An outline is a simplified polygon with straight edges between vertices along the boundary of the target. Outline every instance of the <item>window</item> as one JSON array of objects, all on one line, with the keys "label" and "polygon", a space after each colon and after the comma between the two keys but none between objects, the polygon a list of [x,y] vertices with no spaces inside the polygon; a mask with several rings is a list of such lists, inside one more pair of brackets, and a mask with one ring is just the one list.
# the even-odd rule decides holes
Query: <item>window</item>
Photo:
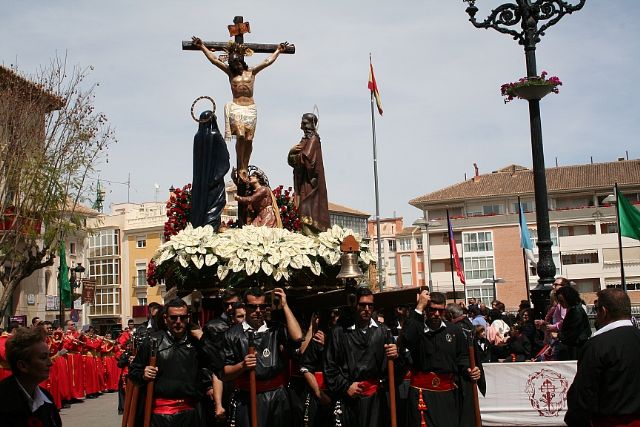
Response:
[{"label": "window", "polygon": [[119,290],[115,287],[111,286],[109,287],[104,287],[100,288],[96,287],[94,304],[91,309],[91,314],[98,315],[120,315],[120,295]]},{"label": "window", "polygon": [[147,304],[147,298],[145,297],[138,297],[138,305],[142,306],[146,306]]},{"label": "window", "polygon": [[411,256],[409,255],[405,255],[401,256],[401,264],[402,272],[411,272],[412,270]]},{"label": "window", "polygon": [[411,238],[401,238],[403,239],[399,239],[400,246],[400,250],[403,251],[408,251],[412,250]]},{"label": "window", "polygon": [[[560,254],[553,254],[553,261],[556,268],[556,271],[555,276],[561,275],[561,268],[562,264],[561,261]],[[530,275],[533,276],[537,276],[537,270],[535,266],[530,265]]]},{"label": "window", "polygon": [[394,240],[389,240],[387,241],[388,245],[389,251],[394,252],[396,251],[396,241]]},{"label": "window", "polygon": [[481,279],[492,278],[494,275],[494,261],[493,256],[485,257],[467,257],[465,254],[464,261],[464,272],[467,279]]},{"label": "window", "polygon": [[478,232],[476,233],[464,233],[462,234],[464,246],[463,247],[465,254],[471,252],[489,252],[493,251],[492,238],[492,232]]},{"label": "window", "polygon": [[74,242],[70,242],[69,245],[69,251],[70,255],[76,255],[76,243]]},{"label": "window", "polygon": [[[523,212],[527,213],[528,212],[535,212],[535,202],[533,201],[521,201],[520,203],[522,206]],[[518,203],[516,202],[512,204],[512,213],[518,213]]]},{"label": "window", "polygon": [[617,224],[615,223],[605,223],[601,224],[601,233],[604,234],[610,234],[617,233]]},{"label": "window", "polygon": [[[552,242],[552,246],[558,246],[558,228],[552,227],[550,229],[550,237]],[[535,229],[529,229],[529,231],[533,248],[537,251],[537,230]]]},{"label": "window", "polygon": [[412,277],[412,273],[410,272],[403,272],[402,275],[402,285],[404,286],[408,286],[412,285],[413,280]]},{"label": "window", "polygon": [[137,239],[137,245],[136,243],[137,248],[145,248],[146,246],[146,236],[138,236]]},{"label": "window", "polygon": [[89,278],[92,278],[96,280],[96,286],[108,286],[120,284],[120,263],[119,259],[98,259],[98,260],[89,260]]},{"label": "window", "polygon": [[394,272],[395,274],[396,268],[396,261],[395,257],[390,257],[392,258],[388,258],[388,268],[390,272]]},{"label": "window", "polygon": [[115,229],[109,229],[105,230],[101,230],[91,235],[89,239],[89,250],[88,257],[93,258],[107,256],[115,256],[119,255],[119,230]]},{"label": "window", "polygon": [[136,286],[141,287],[143,287],[147,285],[146,274],[146,269],[139,269],[137,272],[136,282]]},{"label": "window", "polygon": [[390,287],[395,287],[397,286],[397,282],[395,273],[387,276],[387,282],[386,284]]},{"label": "window", "polygon": [[474,288],[469,287],[467,290],[467,298],[475,298],[478,302],[483,302],[488,305],[489,302],[494,300],[495,296],[493,292],[493,284],[485,284],[478,287],[472,287]]},{"label": "window", "polygon": [[483,215],[493,215],[502,214],[503,212],[503,205],[499,204],[494,204],[492,205],[484,205],[483,208]]},{"label": "window", "polygon": [[417,249],[419,250],[423,250],[423,242],[422,237],[418,237],[417,239],[416,237],[416,241]]}]

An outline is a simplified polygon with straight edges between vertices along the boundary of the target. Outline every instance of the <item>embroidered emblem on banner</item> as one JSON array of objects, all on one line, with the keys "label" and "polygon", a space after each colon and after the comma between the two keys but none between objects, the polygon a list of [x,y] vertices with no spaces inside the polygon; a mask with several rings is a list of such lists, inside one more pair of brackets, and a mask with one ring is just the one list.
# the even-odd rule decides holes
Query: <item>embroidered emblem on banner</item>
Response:
[{"label": "embroidered emblem on banner", "polygon": [[262,355],[264,358],[268,358],[271,354],[270,350],[267,348],[265,348],[262,353]]},{"label": "embroidered emblem on banner", "polygon": [[433,388],[437,388],[440,384],[441,382],[439,378],[440,377],[435,376],[432,380],[432,384],[431,384]]},{"label": "embroidered emblem on banner", "polygon": [[558,417],[560,412],[566,409],[567,393],[569,386],[569,381],[562,375],[556,371],[545,368],[531,374],[528,378],[525,389],[532,407],[538,411],[539,416],[546,417]]},{"label": "embroidered emblem on banner", "polygon": [[453,337],[448,332],[445,336],[446,341],[450,343],[453,341]]}]

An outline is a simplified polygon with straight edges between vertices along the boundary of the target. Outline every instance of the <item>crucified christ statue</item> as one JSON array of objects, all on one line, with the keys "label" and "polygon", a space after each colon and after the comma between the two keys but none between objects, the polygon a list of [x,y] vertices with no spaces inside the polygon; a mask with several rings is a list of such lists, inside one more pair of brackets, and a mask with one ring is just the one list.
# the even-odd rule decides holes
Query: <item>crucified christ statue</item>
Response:
[{"label": "crucified christ statue", "polygon": [[215,50],[206,46],[200,38],[194,36],[191,41],[195,47],[201,50],[211,63],[228,75],[233,98],[232,102],[225,105],[225,139],[230,140],[232,135],[236,136],[237,174],[244,182],[248,182],[248,169],[257,119],[257,111],[253,97],[255,77],[259,72],[273,63],[281,53],[287,49],[288,43],[286,42],[279,44],[271,56],[261,63],[253,67],[248,67],[241,55],[229,55],[228,66],[214,54]]}]

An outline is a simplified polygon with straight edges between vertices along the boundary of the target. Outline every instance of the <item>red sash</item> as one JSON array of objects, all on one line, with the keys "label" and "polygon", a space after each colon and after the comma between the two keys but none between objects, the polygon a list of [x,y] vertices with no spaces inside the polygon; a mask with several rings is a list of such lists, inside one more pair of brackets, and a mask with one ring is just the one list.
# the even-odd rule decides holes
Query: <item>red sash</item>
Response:
[{"label": "red sash", "polygon": [[324,380],[324,376],[322,371],[318,371],[320,372],[315,372],[313,373],[319,388],[319,390],[326,390],[326,386]]},{"label": "red sash", "polygon": [[453,374],[438,374],[431,372],[424,372],[418,371],[413,373],[411,379],[411,386],[413,387],[430,391],[436,391],[440,392],[453,390],[457,388],[455,383]]},{"label": "red sash", "polygon": [[368,380],[360,381],[359,384],[362,388],[362,390],[360,394],[363,396],[369,397],[376,393],[380,387],[380,383],[378,379],[370,379]]},{"label": "red sash", "polygon": [[171,415],[190,410],[195,409],[195,399],[191,398],[179,399],[174,399],[154,398],[153,403],[153,413],[156,414],[167,415]]},{"label": "red sash", "polygon": [[[259,393],[274,390],[282,386],[286,385],[287,381],[287,377],[284,372],[280,372],[276,377],[270,379],[264,380],[256,380],[256,392]],[[248,375],[244,375],[236,379],[235,384],[237,388],[243,391],[249,391],[250,387],[250,383]]]}]

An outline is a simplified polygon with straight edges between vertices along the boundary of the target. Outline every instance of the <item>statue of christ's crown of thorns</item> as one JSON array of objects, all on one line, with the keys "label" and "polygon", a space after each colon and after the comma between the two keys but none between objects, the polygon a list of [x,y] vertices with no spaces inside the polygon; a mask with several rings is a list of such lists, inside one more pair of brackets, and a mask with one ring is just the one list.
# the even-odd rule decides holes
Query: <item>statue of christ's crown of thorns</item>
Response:
[{"label": "statue of christ's crown of thorns", "polygon": [[239,44],[233,41],[229,41],[224,49],[226,53],[225,58],[220,60],[228,61],[228,59],[235,57],[252,56],[254,51],[243,44]]}]

